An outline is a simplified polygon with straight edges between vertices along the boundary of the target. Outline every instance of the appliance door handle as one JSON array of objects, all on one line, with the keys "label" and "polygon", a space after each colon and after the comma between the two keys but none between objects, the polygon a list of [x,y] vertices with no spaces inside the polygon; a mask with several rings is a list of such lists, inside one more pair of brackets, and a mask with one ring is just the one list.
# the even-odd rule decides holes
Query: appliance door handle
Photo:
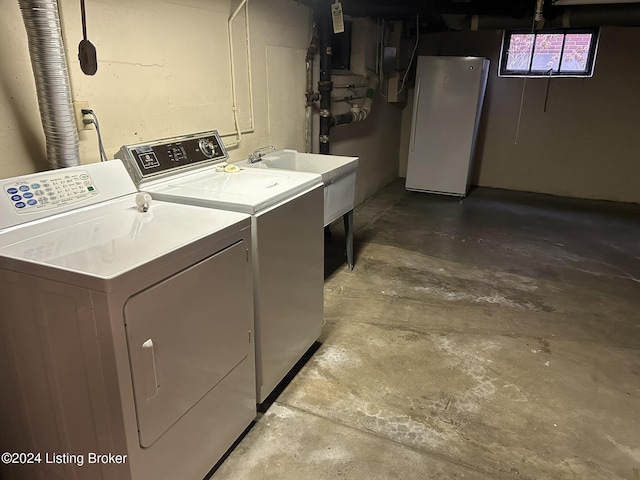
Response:
[{"label": "appliance door handle", "polygon": [[142,343],[142,363],[144,371],[145,387],[146,396],[147,400],[150,400],[158,394],[159,385],[158,384],[155,357],[155,345],[151,338]]},{"label": "appliance door handle", "polygon": [[413,109],[412,127],[411,152],[415,151],[416,136],[417,122],[418,110],[420,95],[421,77],[418,77],[417,80],[416,91]]}]

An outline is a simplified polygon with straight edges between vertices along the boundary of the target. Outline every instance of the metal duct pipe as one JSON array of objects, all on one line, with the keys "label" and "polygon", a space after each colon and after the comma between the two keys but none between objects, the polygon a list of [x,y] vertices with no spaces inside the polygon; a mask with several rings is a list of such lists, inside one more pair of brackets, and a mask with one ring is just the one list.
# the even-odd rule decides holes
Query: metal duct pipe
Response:
[{"label": "metal duct pipe", "polygon": [[27,34],[28,44],[36,85],[39,107],[46,140],[47,159],[53,168],[57,168],[80,165],[78,134],[75,119],[60,23],[57,0],[18,0]]}]

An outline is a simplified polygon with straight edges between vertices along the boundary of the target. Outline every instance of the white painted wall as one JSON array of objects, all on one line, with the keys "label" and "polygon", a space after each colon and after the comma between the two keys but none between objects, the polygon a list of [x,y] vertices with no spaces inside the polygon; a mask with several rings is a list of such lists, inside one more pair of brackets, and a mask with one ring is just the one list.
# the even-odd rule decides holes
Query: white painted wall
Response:
[{"label": "white painted wall", "polygon": [[[227,20],[238,0],[138,0],[131,2],[116,0],[93,0],[87,3],[88,38],[97,46],[99,67],[96,76],[85,76],[81,71],[77,59],[77,46],[82,37],[79,5],[76,0],[59,0],[74,101],[87,101],[98,116],[107,154],[111,156],[124,144],[213,129],[228,133],[234,130]],[[254,149],[272,143],[301,149],[305,146],[302,131],[304,112],[304,53],[311,37],[311,13],[308,8],[289,0],[250,0],[251,67],[253,75],[255,132],[243,135],[240,147],[230,150],[231,160],[243,159]],[[28,53],[26,35],[17,1],[7,0],[0,7],[0,56],[3,60],[0,72],[0,142],[3,152],[0,158],[0,179],[48,168],[33,76]],[[251,124],[245,44],[244,9],[233,24],[239,111],[242,129],[247,129]],[[82,163],[97,161],[99,157],[95,130],[80,131],[80,150]],[[225,142],[232,142],[234,137],[225,137]]]},{"label": "white painted wall", "polygon": [[[351,124],[340,125],[331,129],[330,142],[330,152],[337,155],[358,156],[359,160],[356,184],[355,200],[357,205],[373,195],[381,188],[397,178],[399,157],[401,125],[402,105],[387,102],[378,87],[375,94],[370,115],[364,121]],[[348,84],[365,85],[369,82],[366,77],[376,69],[377,46],[380,41],[381,29],[372,19],[357,18],[353,20],[351,71],[358,75],[342,74],[332,74],[333,87],[332,98],[336,99],[347,95],[364,96],[367,89],[362,87],[352,91],[339,88]],[[349,111],[349,103],[333,100],[331,108],[332,115]],[[318,123],[316,120],[314,135],[315,151],[318,151]],[[363,99],[356,99],[357,103],[362,104]]]},{"label": "white painted wall", "polygon": [[[501,31],[451,32],[421,36],[419,51],[420,55],[461,55],[484,56],[491,60],[491,68],[478,140],[475,170],[472,183],[477,185],[574,197],[640,203],[640,150],[637,139],[640,128],[640,96],[637,89],[640,84],[640,64],[635,60],[640,42],[640,28],[634,27],[602,27],[594,77],[582,79],[553,79],[549,85],[546,79],[499,78],[497,72],[502,35]],[[403,143],[399,174],[405,176],[412,103],[408,102],[403,119]],[[549,86],[546,111],[543,107]]]},{"label": "white painted wall", "polygon": [[[359,156],[359,161],[356,182],[356,204],[360,204],[383,187],[398,177],[398,169],[402,108],[396,104],[389,103],[377,92],[374,98],[371,114],[365,121],[337,126],[331,130],[331,153],[338,155]],[[334,83],[341,81],[334,77]],[[339,106],[334,109],[339,113]]]},{"label": "white painted wall", "polygon": [[[99,67],[96,76],[84,76],[77,60],[77,45],[83,37],[78,0],[58,0],[60,9],[74,101],[86,101],[98,116],[107,155],[111,158],[121,145],[213,129],[226,133],[234,131],[227,21],[240,0],[91,0],[87,5],[88,38],[97,46]],[[305,54],[311,38],[312,16],[308,8],[290,0],[249,0],[251,50],[250,63],[253,85],[253,132],[243,134],[239,147],[229,149],[231,162],[242,159],[257,148],[268,145],[304,150],[304,130]],[[5,0],[0,5],[0,143],[0,178],[4,178],[49,169],[25,31],[17,0]],[[360,156],[361,160],[358,174],[356,198],[359,204],[397,176],[401,109],[388,104],[378,94],[371,117],[360,124],[334,128],[331,153]],[[233,24],[238,106],[241,129],[248,130],[251,124],[247,59],[245,49],[244,9]],[[355,31],[357,48],[365,52],[363,65],[375,64],[375,46],[379,39],[377,26],[358,19],[359,27]],[[96,132],[91,129],[80,131],[80,152],[82,164],[100,160]],[[233,135],[222,138],[227,145],[235,140]],[[345,106],[336,105],[336,114]]]}]

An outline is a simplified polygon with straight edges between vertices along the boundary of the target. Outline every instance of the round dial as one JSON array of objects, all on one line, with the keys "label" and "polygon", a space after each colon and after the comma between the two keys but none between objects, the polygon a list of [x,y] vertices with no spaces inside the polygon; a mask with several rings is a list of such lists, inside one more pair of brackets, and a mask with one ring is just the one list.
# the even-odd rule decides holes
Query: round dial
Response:
[{"label": "round dial", "polygon": [[200,150],[206,157],[210,158],[214,157],[215,153],[215,144],[209,139],[201,139],[199,142],[199,146]]}]

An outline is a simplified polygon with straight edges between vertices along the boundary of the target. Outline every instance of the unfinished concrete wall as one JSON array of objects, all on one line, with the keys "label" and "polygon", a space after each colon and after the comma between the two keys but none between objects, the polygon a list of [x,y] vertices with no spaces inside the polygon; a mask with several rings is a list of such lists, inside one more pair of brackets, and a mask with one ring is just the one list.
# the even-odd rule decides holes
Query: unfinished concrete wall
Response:
[{"label": "unfinished concrete wall", "polygon": [[[139,0],[127,3],[116,0],[94,0],[87,4],[88,37],[98,48],[98,73],[87,77],[81,72],[77,58],[77,45],[83,37],[78,0],[58,0],[74,101],[88,103],[98,116],[107,154],[110,158],[124,144],[213,129],[226,133],[234,132],[227,20],[240,0]],[[231,161],[242,159],[257,148],[267,145],[304,150],[305,55],[312,33],[312,14],[310,9],[290,0],[249,0],[251,49],[250,64],[253,82],[253,131],[244,133],[239,147],[229,149]],[[44,139],[27,45],[27,39],[17,0],[10,0],[0,5],[0,57],[3,61],[0,73],[0,179],[48,169]],[[397,176],[401,110],[376,96],[372,116],[360,124],[335,128],[332,140],[332,153],[361,157],[356,197],[359,204]],[[243,9],[233,24],[238,107],[241,130],[249,130],[252,124]],[[378,31],[374,22],[358,19],[355,47],[363,52],[359,62],[361,69],[374,68]],[[99,161],[99,153],[95,129],[80,131],[80,152],[82,164]],[[222,138],[228,144],[235,140],[233,134]],[[340,112],[344,105],[336,105],[336,113]]]},{"label": "unfinished concrete wall", "polygon": [[[75,0],[59,0],[60,10],[74,101],[86,101],[98,116],[107,154],[110,158],[123,144],[213,129],[226,133],[234,132],[227,20],[239,2],[235,0],[139,0],[127,3],[115,0],[98,0],[87,3],[88,38],[97,46],[99,70],[95,76],[85,76],[81,71],[77,59],[77,46],[82,37],[79,3]],[[243,158],[256,148],[269,144],[285,145],[291,148],[304,148],[304,138],[301,132],[304,118],[304,53],[311,37],[311,13],[308,8],[288,0],[249,0],[250,31],[252,46],[250,55],[254,93],[254,132],[245,134],[239,147],[230,149],[231,160]],[[28,52],[26,35],[17,1],[4,1],[0,7],[0,56],[3,60],[0,72],[0,143],[4,153],[0,156],[0,178],[28,173],[48,168],[33,76]],[[248,66],[245,46],[244,9],[233,23],[238,105],[241,129],[246,130],[252,125],[248,89]],[[80,152],[83,164],[99,160],[95,130],[80,131]],[[224,142],[232,142],[235,137],[227,135]]]},{"label": "unfinished concrete wall", "polygon": [[[374,98],[371,113],[364,121],[351,124],[340,125],[331,129],[330,148],[332,154],[359,156],[359,163],[356,184],[356,204],[360,204],[398,176],[402,110],[405,104],[389,103],[378,88]],[[381,32],[380,27],[373,20],[366,18],[354,18],[351,59],[351,74],[344,73],[331,75],[335,87],[331,97],[335,99],[349,95],[364,96],[367,88],[358,88],[352,91],[342,89],[341,86],[352,84],[367,85],[367,76],[376,70],[376,54]],[[349,111],[349,103],[341,101],[333,101],[331,109],[334,115]],[[363,98],[358,98],[355,102],[362,105]],[[315,138],[318,131],[316,123]],[[315,143],[317,149],[317,137]]]},{"label": "unfinished concrete wall", "polygon": [[[637,133],[640,129],[640,96],[637,91],[640,80],[640,65],[634,59],[640,46],[640,27],[608,27],[602,29],[593,78],[540,79],[500,78],[497,73],[502,31],[451,32],[421,36],[419,55],[467,55],[488,57],[492,62],[479,135],[473,181],[476,185],[575,197],[640,203],[640,151],[637,144]],[[404,136],[399,173],[406,175],[408,134]],[[410,129],[411,116],[405,111],[403,118],[403,131]],[[413,105],[410,101],[406,108],[411,111]]]}]

